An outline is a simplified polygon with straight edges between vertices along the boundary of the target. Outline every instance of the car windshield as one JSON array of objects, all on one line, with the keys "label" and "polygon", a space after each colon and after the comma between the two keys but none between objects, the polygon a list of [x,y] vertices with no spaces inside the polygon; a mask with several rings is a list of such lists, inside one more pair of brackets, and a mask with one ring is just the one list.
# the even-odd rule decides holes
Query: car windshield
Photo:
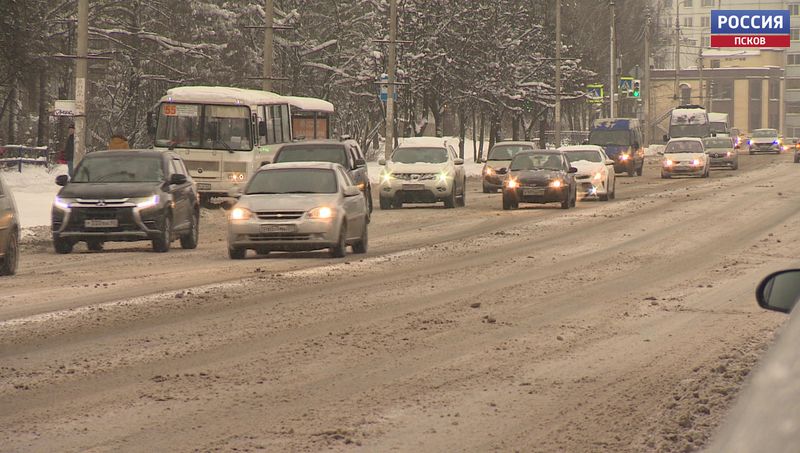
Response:
[{"label": "car windshield", "polygon": [[717,138],[715,139],[708,139],[704,140],[704,144],[706,148],[732,148],[733,146],[731,140],[726,138]]},{"label": "car windshield", "polygon": [[752,137],[755,138],[777,138],[778,134],[776,130],[757,130],[752,133]]},{"label": "car windshield", "polygon": [[517,145],[498,145],[493,147],[488,156],[487,160],[492,161],[510,161],[518,153],[522,151],[529,151],[535,149],[531,146]]},{"label": "car windshield", "polygon": [[557,154],[523,154],[515,156],[511,163],[510,170],[513,171],[540,170],[555,170],[553,171],[563,170],[563,162],[561,156]]},{"label": "car windshield", "polygon": [[272,169],[258,172],[252,179],[246,189],[245,194],[249,195],[262,194],[329,194],[338,192],[335,171],[326,169]]},{"label": "car windshield", "polygon": [[252,149],[250,109],[244,106],[230,106],[164,103],[160,108],[156,133],[155,146],[160,147],[173,147],[238,151],[248,151]]},{"label": "car windshield", "polygon": [[423,163],[431,163],[436,164],[448,162],[448,154],[446,149],[442,148],[398,148],[392,156],[392,161],[394,162],[406,164]]},{"label": "car windshield", "polygon": [[347,168],[347,160],[344,146],[321,146],[307,145],[302,147],[293,146],[289,147],[285,147],[276,155],[275,163],[292,162],[328,162],[340,164]]},{"label": "car windshield", "polygon": [[703,153],[703,146],[701,142],[695,141],[674,141],[668,143],[666,147],[664,152],[667,154],[684,153]]},{"label": "car windshield", "polygon": [[570,151],[566,153],[568,160],[571,162],[585,161],[597,163],[603,162],[603,158],[600,152],[591,150],[587,150],[585,151]]},{"label": "car windshield", "polygon": [[162,166],[162,158],[158,156],[100,156],[96,157],[89,155],[81,161],[71,182],[80,183],[118,183],[141,182],[160,182],[164,180],[164,174]]},{"label": "car windshield", "polygon": [[589,144],[601,146],[632,146],[631,134],[629,130],[614,130],[596,129],[590,132]]},{"label": "car windshield", "polygon": [[714,122],[710,123],[710,129],[712,133],[716,133],[720,134],[723,133],[727,133],[727,124],[723,122]]}]

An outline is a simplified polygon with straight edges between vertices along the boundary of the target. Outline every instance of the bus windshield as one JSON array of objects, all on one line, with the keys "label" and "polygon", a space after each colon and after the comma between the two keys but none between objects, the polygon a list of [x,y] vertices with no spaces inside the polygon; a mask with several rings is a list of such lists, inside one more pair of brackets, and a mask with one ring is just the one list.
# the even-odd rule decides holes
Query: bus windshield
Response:
[{"label": "bus windshield", "polygon": [[593,145],[604,146],[632,146],[632,139],[630,131],[626,129],[619,129],[615,130],[609,129],[596,129],[590,132],[589,143]]},{"label": "bus windshield", "polygon": [[252,150],[251,124],[249,107],[243,106],[230,106],[165,103],[161,105],[156,133],[155,146],[160,147],[173,147],[238,151],[248,151]]}]

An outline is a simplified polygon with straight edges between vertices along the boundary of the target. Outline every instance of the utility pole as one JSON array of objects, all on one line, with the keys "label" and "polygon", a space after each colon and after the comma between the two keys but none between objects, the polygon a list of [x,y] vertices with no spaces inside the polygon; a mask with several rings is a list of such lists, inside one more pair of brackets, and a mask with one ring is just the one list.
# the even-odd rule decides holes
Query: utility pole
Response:
[{"label": "utility pole", "polygon": [[265,12],[266,28],[265,30],[263,74],[263,87],[264,91],[273,91],[273,76],[274,54],[274,0],[266,0]]},{"label": "utility pole", "polygon": [[74,148],[74,165],[77,166],[84,156],[86,151],[87,124],[86,117],[86,90],[88,70],[88,15],[89,9],[88,0],[78,0],[78,7],[77,52],[76,68],[75,91],[75,104],[76,108],[75,117]]},{"label": "utility pole", "polygon": [[610,109],[609,113],[611,118],[615,118],[615,93],[617,85],[616,74],[615,36],[615,0],[610,0],[609,4],[611,12],[610,17],[611,17],[610,36],[610,76],[609,91]]},{"label": "utility pole", "polygon": [[561,146],[561,92],[562,88],[561,71],[561,0],[555,0],[556,4],[556,31],[555,68],[555,101],[554,118],[555,122],[554,126],[555,144],[557,148]]},{"label": "utility pole", "polygon": [[385,159],[389,159],[394,148],[394,134],[395,112],[394,94],[396,89],[396,74],[397,52],[397,24],[398,20],[397,4],[397,0],[390,0],[389,46],[388,65],[388,80],[386,110],[386,128]]},{"label": "utility pole", "polygon": [[674,92],[674,100],[677,101],[680,99],[679,86],[680,57],[680,4],[682,0],[677,0],[676,3],[675,35],[675,69]]},{"label": "utility pole", "polygon": [[702,37],[701,33],[700,45],[698,49],[698,63],[699,85],[699,105],[705,105],[704,94],[704,72],[703,74],[704,66],[703,56]]},{"label": "utility pole", "polygon": [[644,41],[644,68],[642,94],[643,99],[644,121],[645,125],[644,130],[644,143],[649,146],[652,138],[651,111],[651,107],[650,98],[651,94],[650,79],[650,44],[651,37],[650,35],[652,23],[652,14],[648,7],[646,14]]}]

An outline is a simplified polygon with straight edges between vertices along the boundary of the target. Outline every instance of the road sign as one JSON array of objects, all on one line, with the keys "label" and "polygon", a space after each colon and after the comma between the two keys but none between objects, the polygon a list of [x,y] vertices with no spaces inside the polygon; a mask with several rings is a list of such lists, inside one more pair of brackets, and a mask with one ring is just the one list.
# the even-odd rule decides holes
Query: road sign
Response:
[{"label": "road sign", "polygon": [[620,78],[619,87],[620,93],[625,93],[630,94],[633,90],[633,82],[634,78],[632,77],[622,77]]},{"label": "road sign", "polygon": [[74,100],[56,100],[54,107],[53,116],[62,117],[71,117],[76,116],[77,109],[76,104]]},{"label": "road sign", "polygon": [[[385,103],[388,99],[388,75],[384,73],[380,78],[380,91],[379,96],[381,101]],[[397,101],[398,97],[396,86],[394,91],[393,96],[394,101]]]},{"label": "road sign", "polygon": [[791,47],[791,39],[790,14],[789,10],[713,10],[711,14],[712,33],[711,38],[711,47],[751,47],[755,48],[772,47]]},{"label": "road sign", "polygon": [[587,95],[590,103],[602,103],[604,96],[604,85],[600,84],[592,84],[587,86]]}]

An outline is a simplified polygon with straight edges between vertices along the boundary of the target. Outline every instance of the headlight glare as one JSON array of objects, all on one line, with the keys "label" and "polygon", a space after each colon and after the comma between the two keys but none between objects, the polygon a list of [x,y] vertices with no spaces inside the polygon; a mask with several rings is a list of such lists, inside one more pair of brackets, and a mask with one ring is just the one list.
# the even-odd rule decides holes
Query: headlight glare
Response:
[{"label": "headlight glare", "polygon": [[597,181],[601,181],[603,178],[602,172],[597,172],[594,176],[594,180]]},{"label": "headlight glare", "polygon": [[670,167],[674,165],[674,162],[672,160],[668,159],[664,161],[664,166],[666,167]]},{"label": "headlight glare", "polygon": [[308,217],[312,219],[318,219],[325,220],[333,218],[334,214],[334,210],[329,207],[318,207],[313,209],[308,213]]},{"label": "headlight glare", "polygon": [[252,212],[248,209],[239,207],[236,207],[231,211],[230,216],[230,220],[248,220],[252,217]]},{"label": "headlight glare", "polygon": [[564,186],[564,182],[560,180],[555,180],[550,182],[550,187],[555,188],[560,188]]},{"label": "headlight glare", "polygon": [[153,195],[153,196],[138,200],[137,199],[136,206],[139,209],[146,209],[154,207],[158,205],[160,201],[159,195]]},{"label": "headlight glare", "polygon": [[517,180],[512,178],[511,178],[507,180],[506,184],[507,188],[511,189],[515,189],[519,187],[519,184]]},{"label": "headlight glare", "polygon": [[437,182],[442,183],[446,183],[448,179],[448,173],[444,171],[440,172],[437,177]]},{"label": "headlight glare", "polygon": [[60,209],[65,210],[69,209],[71,207],[71,203],[62,198],[57,196],[54,201],[54,205]]},{"label": "headlight glare", "polygon": [[491,167],[486,166],[484,173],[488,176],[492,176],[496,174],[496,171]]},{"label": "headlight glare", "polygon": [[383,184],[387,184],[391,182],[393,178],[393,176],[391,172],[385,172],[381,174],[381,181]]}]

